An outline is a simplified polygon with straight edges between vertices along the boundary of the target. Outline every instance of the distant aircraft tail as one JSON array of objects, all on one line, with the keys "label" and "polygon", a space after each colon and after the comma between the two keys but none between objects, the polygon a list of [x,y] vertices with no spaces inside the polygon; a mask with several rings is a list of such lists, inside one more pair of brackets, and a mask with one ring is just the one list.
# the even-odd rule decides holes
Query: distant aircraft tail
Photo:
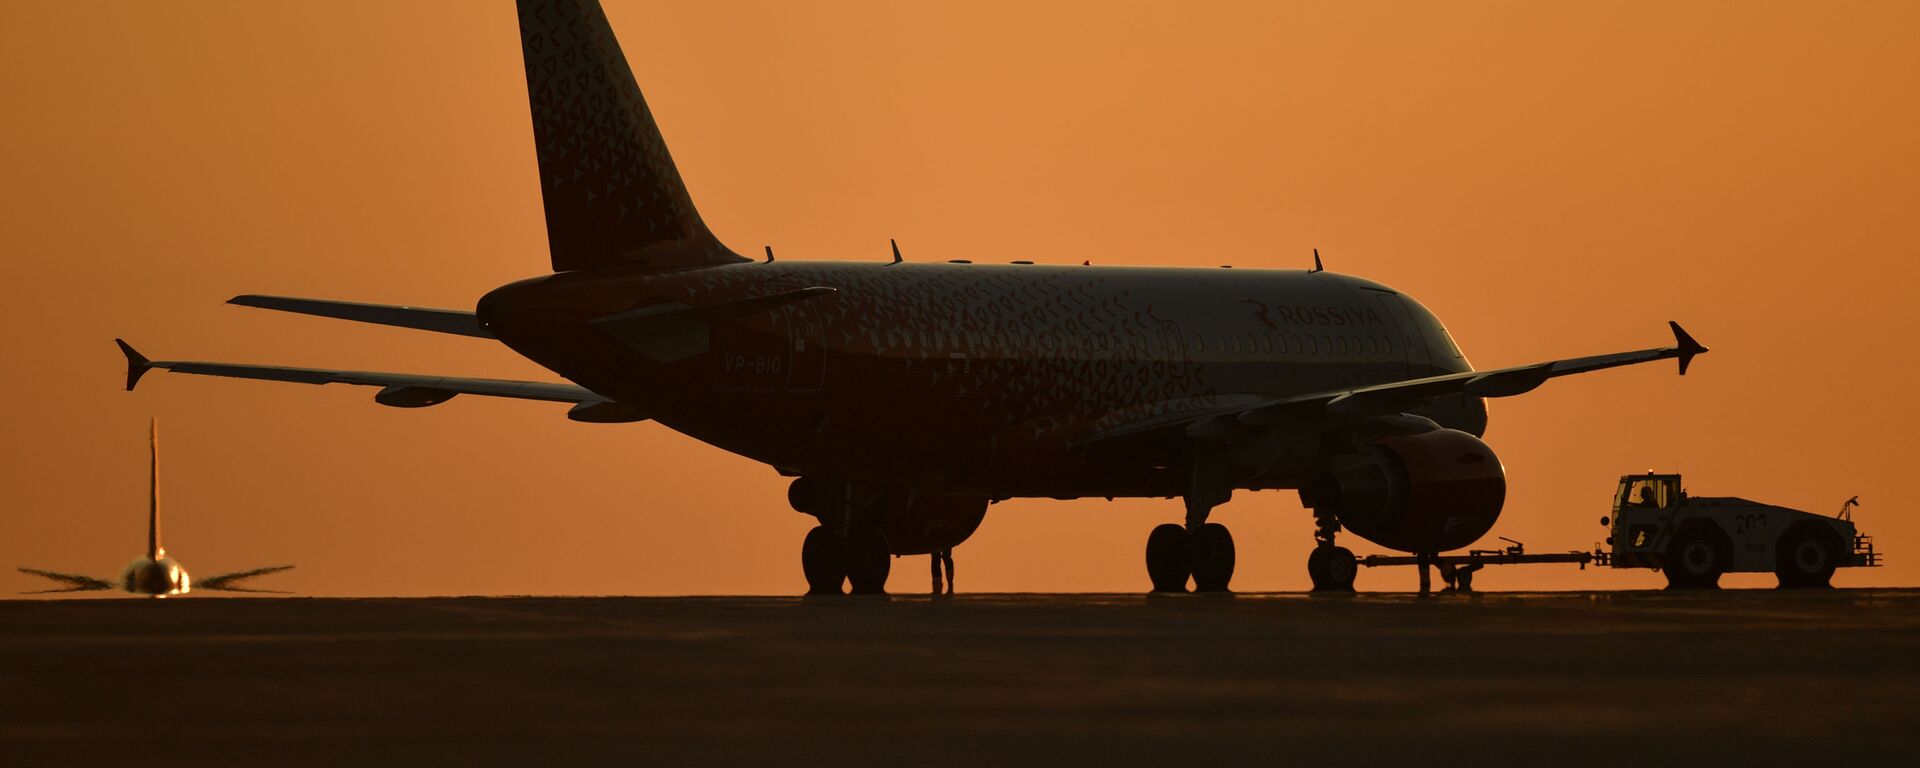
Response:
[{"label": "distant aircraft tail", "polygon": [[147,555],[149,560],[158,560],[166,554],[161,544],[158,488],[157,429],[157,418],[150,420],[150,507]]},{"label": "distant aircraft tail", "polygon": [[620,268],[709,266],[749,261],[722,246],[703,223],[677,170],[598,0],[518,0],[518,14],[553,270],[600,270]]}]

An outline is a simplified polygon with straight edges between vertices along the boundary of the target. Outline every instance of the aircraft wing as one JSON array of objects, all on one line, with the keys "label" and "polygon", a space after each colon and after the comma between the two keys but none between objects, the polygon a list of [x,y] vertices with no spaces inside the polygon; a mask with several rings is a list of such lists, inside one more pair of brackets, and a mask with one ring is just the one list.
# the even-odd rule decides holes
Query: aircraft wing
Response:
[{"label": "aircraft wing", "polygon": [[1676,338],[1673,346],[1558,360],[1486,371],[1470,371],[1275,399],[1248,406],[1228,406],[1184,414],[1172,419],[1163,417],[1120,424],[1100,431],[1079,443],[1083,447],[1177,436],[1193,438],[1227,436],[1299,420],[1326,417],[1357,420],[1397,415],[1433,399],[1459,394],[1487,397],[1505,397],[1527,393],[1552,378],[1668,359],[1677,359],[1679,373],[1684,376],[1693,357],[1707,351],[1674,321],[1668,325]]},{"label": "aircraft wing", "polygon": [[32,594],[83,591],[95,591],[116,589],[115,585],[104,580],[82,575],[60,573],[33,568],[19,567],[18,571],[31,575],[42,577],[66,585],[62,588],[34,591],[25,594]]},{"label": "aircraft wing", "polygon": [[285,594],[285,591],[257,589],[240,586],[239,582],[261,576],[293,569],[293,565],[289,564],[261,568],[219,575],[195,581],[192,585],[194,589],[203,590],[241,592],[277,593]]},{"label": "aircraft wing", "polygon": [[571,420],[599,423],[618,423],[646,420],[646,415],[633,407],[573,384],[380,372],[189,361],[151,361],[122,339],[115,339],[128,361],[126,388],[131,392],[145,372],[157,368],[178,373],[310,384],[340,383],[383,387],[374,399],[382,405],[413,408],[435,405],[462,394],[576,404],[567,414]]},{"label": "aircraft wing", "polygon": [[492,334],[480,325],[474,313],[460,310],[440,309],[264,295],[240,295],[228,300],[229,304],[367,323],[481,338],[493,338]]}]

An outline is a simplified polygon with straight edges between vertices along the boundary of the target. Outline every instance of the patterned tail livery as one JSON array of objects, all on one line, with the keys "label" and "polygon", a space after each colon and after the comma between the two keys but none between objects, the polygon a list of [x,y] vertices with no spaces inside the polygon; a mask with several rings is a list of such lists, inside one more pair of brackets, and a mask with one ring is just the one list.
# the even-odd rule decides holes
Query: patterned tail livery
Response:
[{"label": "patterned tail livery", "polygon": [[595,0],[518,0],[518,15],[552,262],[555,271],[595,271],[627,267],[679,267],[729,264],[747,260],[730,251],[710,233],[694,206],[602,9]]}]

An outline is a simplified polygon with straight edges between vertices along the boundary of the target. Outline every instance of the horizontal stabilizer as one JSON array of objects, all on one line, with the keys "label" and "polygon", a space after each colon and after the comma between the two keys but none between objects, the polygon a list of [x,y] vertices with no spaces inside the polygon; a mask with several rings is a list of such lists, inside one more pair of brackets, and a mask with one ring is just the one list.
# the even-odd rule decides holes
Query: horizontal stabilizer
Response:
[{"label": "horizontal stabilizer", "polygon": [[366,323],[481,338],[493,338],[492,334],[482,327],[473,312],[467,311],[263,295],[240,295],[228,300],[229,304]]}]

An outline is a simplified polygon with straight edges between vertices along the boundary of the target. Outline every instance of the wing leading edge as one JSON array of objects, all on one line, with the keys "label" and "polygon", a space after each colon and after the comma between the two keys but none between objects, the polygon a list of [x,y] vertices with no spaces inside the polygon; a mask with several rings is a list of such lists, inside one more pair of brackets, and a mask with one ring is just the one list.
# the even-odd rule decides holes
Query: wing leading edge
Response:
[{"label": "wing leading edge", "polygon": [[26,594],[56,593],[85,591],[98,591],[116,589],[115,585],[107,581],[83,575],[69,574],[24,567],[16,568],[23,573],[48,579],[64,585],[60,588],[34,591]]},{"label": "wing leading edge", "polygon": [[1530,392],[1552,378],[1676,358],[1680,375],[1685,375],[1694,356],[1709,351],[1674,321],[1668,322],[1676,340],[1674,346],[1565,359],[1485,371],[1471,371],[1277,399],[1251,405],[1234,405],[1119,424],[1097,432],[1078,444],[1083,448],[1117,441],[1179,436],[1194,438],[1226,436],[1306,418],[1329,416],[1337,418],[1362,419],[1397,414],[1428,401],[1456,394],[1503,398]]},{"label": "wing leading edge", "polygon": [[147,358],[122,339],[115,340],[128,362],[126,389],[131,392],[145,373],[153,369],[164,369],[176,373],[321,385],[335,383],[383,387],[375,396],[376,403],[396,407],[423,407],[439,404],[461,394],[575,404],[568,414],[571,420],[598,423],[620,423],[646,420],[647,416],[637,409],[576,385],[555,383],[382,372],[189,361],[155,361]]},{"label": "wing leading edge", "polygon": [[288,594],[284,591],[260,589],[243,586],[240,582],[257,577],[292,569],[294,565],[288,564],[267,567],[219,575],[209,578],[195,581],[192,586],[197,590],[204,590],[238,592]]}]

